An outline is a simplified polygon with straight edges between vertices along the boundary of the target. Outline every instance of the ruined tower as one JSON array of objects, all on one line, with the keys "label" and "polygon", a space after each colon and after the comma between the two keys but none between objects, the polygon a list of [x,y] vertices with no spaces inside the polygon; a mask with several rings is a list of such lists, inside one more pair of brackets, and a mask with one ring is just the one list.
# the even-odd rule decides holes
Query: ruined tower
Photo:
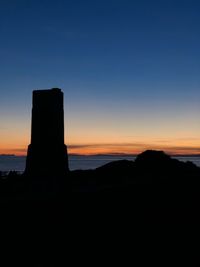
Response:
[{"label": "ruined tower", "polygon": [[63,98],[63,92],[59,88],[55,88],[48,90],[37,90],[33,91],[32,123],[31,134],[31,143],[28,147],[28,151],[26,165],[25,173],[28,175],[37,176],[50,176],[65,175],[68,170],[68,163],[67,148],[64,142],[64,121]]}]

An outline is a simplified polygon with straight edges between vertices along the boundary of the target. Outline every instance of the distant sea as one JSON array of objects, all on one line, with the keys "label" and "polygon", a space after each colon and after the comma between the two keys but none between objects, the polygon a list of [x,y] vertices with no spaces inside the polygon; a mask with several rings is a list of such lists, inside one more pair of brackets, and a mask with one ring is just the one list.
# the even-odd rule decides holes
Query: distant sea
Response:
[{"label": "distant sea", "polygon": [[[69,156],[69,164],[70,170],[82,169],[83,170],[90,169],[94,169],[112,161],[121,160],[125,159],[134,161],[136,157],[134,156],[115,156],[111,155],[111,156],[104,155],[102,156],[98,155],[96,156]],[[0,171],[6,172],[9,171],[14,170],[19,172],[23,172],[25,168],[26,157],[24,156],[4,155],[0,155]],[[189,161],[193,162],[196,165],[200,167],[200,157],[184,156],[180,157],[173,157],[179,160],[184,162]]]}]

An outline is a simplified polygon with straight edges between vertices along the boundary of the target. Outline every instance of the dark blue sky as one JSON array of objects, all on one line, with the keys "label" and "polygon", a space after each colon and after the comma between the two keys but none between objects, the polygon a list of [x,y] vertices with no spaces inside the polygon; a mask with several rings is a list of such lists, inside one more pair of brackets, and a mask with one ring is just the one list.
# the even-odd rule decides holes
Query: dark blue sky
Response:
[{"label": "dark blue sky", "polygon": [[[70,143],[82,143],[87,139],[97,143],[110,142],[116,133],[116,140],[127,141],[126,136],[133,136],[133,143],[136,137],[145,138],[161,138],[175,140],[179,134],[184,139],[200,137],[200,128],[199,124],[200,104],[200,1],[190,0],[150,0],[127,1],[123,0],[92,1],[30,0],[1,0],[0,7],[0,119],[1,127],[0,136],[9,135],[11,139],[14,124],[16,133],[20,134],[20,129],[29,136],[31,95],[32,90],[37,89],[56,87],[62,88],[65,93],[66,107],[66,124],[68,126],[66,135]],[[20,137],[17,142],[23,146]],[[99,135],[105,137],[100,140]]]}]

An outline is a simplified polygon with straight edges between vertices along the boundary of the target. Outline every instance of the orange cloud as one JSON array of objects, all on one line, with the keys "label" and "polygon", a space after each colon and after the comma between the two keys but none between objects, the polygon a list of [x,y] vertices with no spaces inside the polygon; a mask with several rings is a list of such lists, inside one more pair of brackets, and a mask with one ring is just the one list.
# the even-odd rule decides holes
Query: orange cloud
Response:
[{"label": "orange cloud", "polygon": [[[163,150],[167,153],[172,154],[181,154],[179,155],[188,154],[200,154],[200,145],[199,140],[193,140],[188,141],[184,139],[177,142],[177,140],[159,140],[149,143],[145,142],[145,143],[136,142],[122,143],[96,143],[74,144],[68,144],[68,153],[73,154],[93,155],[96,154],[131,154],[131,155],[140,153],[143,151],[148,149]],[[0,154],[7,154],[26,155],[27,151],[27,145],[19,147],[14,148],[8,147],[0,147]]]},{"label": "orange cloud", "polygon": [[169,145],[166,143],[162,144],[164,145],[153,143],[155,144],[139,143],[122,143],[118,144],[85,144],[69,145],[68,148],[69,153],[84,154],[84,155],[101,154],[119,154],[117,153],[126,154],[137,154],[142,152],[143,151],[148,149],[163,150],[170,154],[195,154],[200,154],[200,145],[198,146],[182,145],[176,144],[178,145]]}]

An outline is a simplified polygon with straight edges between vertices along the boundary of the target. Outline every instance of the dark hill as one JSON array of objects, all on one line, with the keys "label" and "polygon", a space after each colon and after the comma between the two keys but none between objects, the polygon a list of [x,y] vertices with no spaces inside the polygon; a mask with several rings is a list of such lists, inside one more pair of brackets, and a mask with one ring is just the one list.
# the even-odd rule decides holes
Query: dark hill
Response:
[{"label": "dark hill", "polygon": [[[123,160],[111,162],[92,171],[79,171],[71,172],[71,178],[72,186],[72,190],[78,191],[82,191],[82,185],[85,190],[88,185],[88,190],[101,191],[108,190],[112,191],[119,190],[126,191],[126,190],[130,191],[133,185],[139,184],[142,185],[160,185],[164,184],[170,186],[177,185],[181,186],[185,185],[189,186],[194,184],[199,185],[200,179],[200,168],[199,168],[191,162],[187,162],[185,163],[172,158],[166,154],[162,151],[157,151],[149,150],[142,153],[136,158],[135,162],[133,161]],[[80,188],[78,184],[78,180],[82,181],[80,182]]]},{"label": "dark hill", "polygon": [[157,187],[161,185],[172,189],[176,186],[195,187],[196,190],[200,185],[200,169],[191,162],[184,163],[172,158],[163,152],[159,151],[148,150],[138,155],[135,161],[122,160],[109,163],[94,170],[78,170],[69,172],[66,176],[60,177],[55,176],[47,177],[42,177],[39,174],[37,177],[31,176],[20,176],[15,173],[10,173],[7,177],[3,177],[0,181],[0,186],[1,198],[5,199],[14,198],[24,199],[28,197],[29,199],[42,198],[42,199],[66,195],[73,192],[113,192],[117,191],[126,192],[134,192],[137,185],[143,185]]}]

